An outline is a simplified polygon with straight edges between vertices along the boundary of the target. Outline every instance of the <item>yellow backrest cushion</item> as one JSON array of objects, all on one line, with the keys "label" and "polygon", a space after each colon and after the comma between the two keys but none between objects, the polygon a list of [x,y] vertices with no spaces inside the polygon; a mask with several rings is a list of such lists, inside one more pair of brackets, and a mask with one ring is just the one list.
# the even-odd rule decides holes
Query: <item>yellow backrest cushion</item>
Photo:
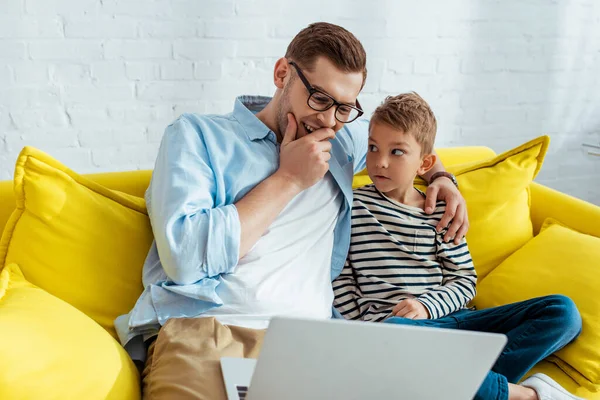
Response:
[{"label": "yellow backrest cushion", "polygon": [[[549,142],[549,136],[542,136],[502,154],[479,161],[447,166],[447,170],[457,176],[461,193],[466,200],[470,224],[470,228],[467,237],[474,264],[480,279],[485,276],[511,254],[533,237],[529,205],[529,186],[541,167]],[[357,187],[371,182],[365,171],[356,178],[353,186]],[[425,191],[424,182],[418,178],[415,182],[416,186]]]},{"label": "yellow backrest cushion", "polygon": [[[437,155],[446,167],[447,168],[457,165],[489,159],[497,156],[491,148],[482,146],[464,146],[462,147],[452,147],[435,149]],[[352,184],[353,189],[361,187],[372,183],[368,175],[367,169],[366,168],[354,175],[353,186]]]},{"label": "yellow backrest cushion", "polygon": [[448,169],[457,176],[461,192],[466,199],[470,225],[467,239],[475,267],[479,277],[483,278],[506,258],[534,236],[530,214],[529,186],[541,168],[549,143],[549,136],[542,136],[501,154],[489,160],[452,167]]},{"label": "yellow backrest cushion", "polygon": [[116,337],[113,323],[115,318],[130,311],[142,291],[141,268],[152,241],[152,232],[143,199],[112,191],[78,175],[47,155],[33,148],[25,147],[16,162],[15,181],[16,209],[7,224],[0,243],[0,267],[10,263],[18,264],[28,281],[76,307],[94,320]]},{"label": "yellow backrest cushion", "polygon": [[16,264],[8,264],[0,273],[0,340],[2,352],[0,366],[0,399],[140,399],[139,379],[136,367],[120,344],[95,322],[73,307],[26,281]]},{"label": "yellow backrest cushion", "polygon": [[600,389],[600,299],[597,292],[600,285],[600,238],[580,233],[563,226],[552,219],[547,219],[540,233],[491,272],[478,286],[478,293],[473,303],[479,308],[487,308],[550,294],[562,294],[571,298],[576,304],[582,317],[583,325],[582,333],[576,341],[559,351],[552,360],[564,371],[579,384],[593,391]]}]

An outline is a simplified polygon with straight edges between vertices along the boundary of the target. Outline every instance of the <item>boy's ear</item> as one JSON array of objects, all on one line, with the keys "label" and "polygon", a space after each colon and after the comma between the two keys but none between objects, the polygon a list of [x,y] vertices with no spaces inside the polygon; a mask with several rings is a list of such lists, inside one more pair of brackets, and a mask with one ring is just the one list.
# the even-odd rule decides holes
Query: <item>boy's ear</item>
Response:
[{"label": "boy's ear", "polygon": [[437,156],[434,154],[426,154],[423,158],[421,162],[421,166],[418,171],[418,176],[422,176],[428,172],[435,164],[437,160]]}]

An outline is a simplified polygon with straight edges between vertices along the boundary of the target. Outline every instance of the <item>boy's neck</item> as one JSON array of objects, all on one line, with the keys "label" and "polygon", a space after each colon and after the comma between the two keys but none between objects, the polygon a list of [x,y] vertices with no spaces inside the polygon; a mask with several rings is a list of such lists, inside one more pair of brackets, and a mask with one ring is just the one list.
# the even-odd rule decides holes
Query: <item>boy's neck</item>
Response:
[{"label": "boy's neck", "polygon": [[384,193],[387,197],[397,202],[405,205],[419,208],[424,209],[425,204],[425,200],[421,193],[417,191],[414,187],[411,181],[411,184],[405,187],[397,188],[391,191]]}]

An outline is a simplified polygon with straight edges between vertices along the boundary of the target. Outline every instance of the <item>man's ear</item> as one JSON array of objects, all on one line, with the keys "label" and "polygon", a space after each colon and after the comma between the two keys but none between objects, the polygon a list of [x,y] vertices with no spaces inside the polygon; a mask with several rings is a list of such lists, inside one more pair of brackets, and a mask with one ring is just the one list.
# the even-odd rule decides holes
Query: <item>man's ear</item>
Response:
[{"label": "man's ear", "polygon": [[283,57],[278,59],[275,65],[274,70],[274,83],[277,88],[282,89],[284,88],[286,82],[286,78],[287,78],[290,72],[290,66],[287,60]]},{"label": "man's ear", "polygon": [[422,157],[421,166],[418,171],[418,176],[422,176],[428,172],[435,164],[437,160],[437,156],[434,154],[427,154]]}]

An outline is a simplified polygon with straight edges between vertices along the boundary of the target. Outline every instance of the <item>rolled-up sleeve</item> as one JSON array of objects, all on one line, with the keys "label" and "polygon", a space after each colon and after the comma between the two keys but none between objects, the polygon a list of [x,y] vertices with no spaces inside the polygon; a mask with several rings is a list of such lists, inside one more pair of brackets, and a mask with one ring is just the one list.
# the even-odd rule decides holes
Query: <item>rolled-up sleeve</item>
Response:
[{"label": "rolled-up sleeve", "polygon": [[177,284],[190,284],[205,278],[231,272],[238,263],[241,228],[238,214],[235,205],[215,205],[215,199],[219,184],[215,176],[214,169],[200,129],[183,116],[167,127],[161,143],[151,183],[146,194],[146,199],[152,227],[159,256],[165,272],[171,281]]}]

